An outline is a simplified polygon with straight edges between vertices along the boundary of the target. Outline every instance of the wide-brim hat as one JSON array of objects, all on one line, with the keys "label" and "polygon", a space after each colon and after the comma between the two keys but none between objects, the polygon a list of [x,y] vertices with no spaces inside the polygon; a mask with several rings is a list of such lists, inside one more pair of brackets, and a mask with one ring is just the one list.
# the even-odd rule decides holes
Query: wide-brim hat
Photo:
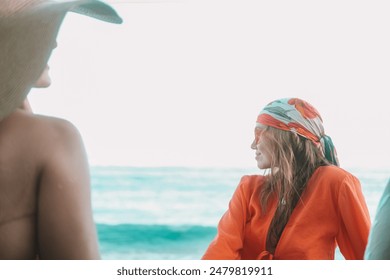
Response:
[{"label": "wide-brim hat", "polygon": [[55,1],[41,0],[0,0],[0,120],[8,115],[21,105],[29,92],[44,70],[50,57],[52,51],[56,44],[56,38],[61,25],[66,14],[70,11],[98,19],[104,21],[117,24],[122,23],[122,20],[115,10],[107,4],[96,0],[60,0]]}]

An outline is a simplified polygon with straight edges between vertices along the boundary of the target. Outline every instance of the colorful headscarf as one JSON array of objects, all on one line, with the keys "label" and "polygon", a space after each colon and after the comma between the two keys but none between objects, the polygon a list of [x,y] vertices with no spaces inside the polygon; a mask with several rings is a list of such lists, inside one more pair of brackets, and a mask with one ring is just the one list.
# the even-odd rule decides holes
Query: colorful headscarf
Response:
[{"label": "colorful headscarf", "polygon": [[286,98],[282,99],[276,100],[268,104],[260,113],[257,119],[256,126],[264,125],[287,131],[290,131],[310,140],[321,150],[327,160],[331,163],[338,166],[339,165],[336,150],[330,137],[325,135],[321,116],[317,110],[311,105],[305,101],[297,98]]}]

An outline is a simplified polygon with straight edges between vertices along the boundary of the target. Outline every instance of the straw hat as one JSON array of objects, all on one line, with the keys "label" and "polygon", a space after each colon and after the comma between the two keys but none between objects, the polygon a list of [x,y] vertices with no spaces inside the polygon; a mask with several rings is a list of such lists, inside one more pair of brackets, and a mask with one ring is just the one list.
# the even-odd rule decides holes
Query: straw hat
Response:
[{"label": "straw hat", "polygon": [[0,120],[7,116],[20,105],[26,97],[28,93],[42,73],[56,44],[56,38],[62,22],[67,12],[70,11],[85,15],[104,21],[119,24],[122,20],[113,8],[102,2],[95,0],[59,0],[55,1],[43,0],[0,0]]}]

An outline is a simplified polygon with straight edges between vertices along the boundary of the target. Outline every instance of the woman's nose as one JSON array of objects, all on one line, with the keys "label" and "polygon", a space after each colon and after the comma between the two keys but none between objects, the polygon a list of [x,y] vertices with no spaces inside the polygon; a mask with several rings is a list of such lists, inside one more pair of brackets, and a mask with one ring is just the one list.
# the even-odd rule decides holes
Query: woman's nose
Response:
[{"label": "woman's nose", "polygon": [[254,139],[251,145],[251,149],[256,150],[256,139]]}]

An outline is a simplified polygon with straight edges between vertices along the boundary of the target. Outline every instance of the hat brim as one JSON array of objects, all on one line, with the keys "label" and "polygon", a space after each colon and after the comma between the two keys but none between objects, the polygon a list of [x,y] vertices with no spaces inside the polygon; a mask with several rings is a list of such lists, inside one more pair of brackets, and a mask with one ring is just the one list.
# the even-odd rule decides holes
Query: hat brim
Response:
[{"label": "hat brim", "polygon": [[102,2],[94,0],[73,0],[71,1],[46,1],[10,16],[0,16],[0,36],[1,40],[0,49],[0,120],[8,115],[21,105],[26,96],[42,73],[50,57],[52,51],[56,43],[56,38],[61,25],[66,14],[70,11],[108,22],[118,24],[123,22],[120,17],[112,7]]}]

